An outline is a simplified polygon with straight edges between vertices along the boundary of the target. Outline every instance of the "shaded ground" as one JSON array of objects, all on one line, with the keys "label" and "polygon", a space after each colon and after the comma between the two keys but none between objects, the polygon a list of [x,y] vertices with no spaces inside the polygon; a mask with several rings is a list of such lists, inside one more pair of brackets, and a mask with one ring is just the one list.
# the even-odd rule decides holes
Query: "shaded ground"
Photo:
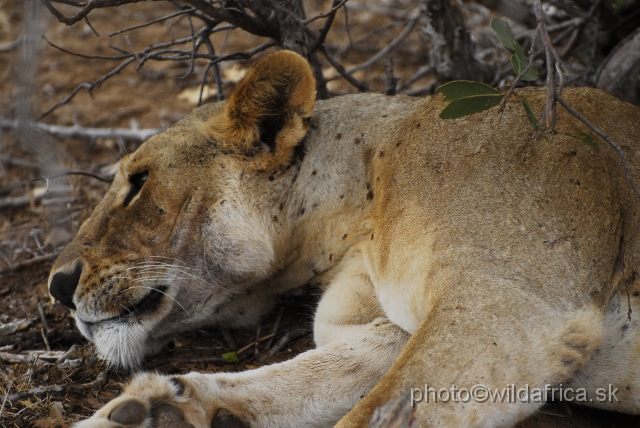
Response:
[{"label": "shaded ground", "polygon": [[[55,197],[41,198],[38,191],[44,183],[30,181],[42,175],[47,162],[59,162],[64,169],[102,172],[124,154],[135,149],[135,144],[108,139],[48,139],[36,150],[12,133],[3,133],[0,155],[0,396],[19,394],[3,404],[0,398],[0,427],[59,427],[89,415],[119,393],[128,375],[109,368],[97,358],[94,347],[83,339],[66,309],[49,301],[46,282],[52,261],[106,191],[107,185],[86,177],[71,177],[58,185],[70,189]],[[313,346],[309,332],[315,300],[315,290],[302,295],[286,297],[262,322],[258,329],[231,331],[227,337],[218,329],[203,329],[175,338],[159,356],[146,362],[144,369],[176,374],[195,370],[212,372],[245,370],[267,363],[286,359]],[[174,79],[188,72],[189,64],[155,63],[148,66],[142,74],[128,68],[93,93],[93,99],[83,90],[74,100],[45,118],[48,123],[94,127],[131,127],[154,128],[168,126],[193,108],[193,90],[200,82],[196,75],[183,80]],[[95,14],[91,22],[102,36],[97,38],[86,24],[68,28],[49,20],[46,35],[51,41],[71,50],[106,55],[109,44],[144,46],[151,40],[171,39],[188,31],[188,21],[178,20],[130,33],[128,41],[122,36],[110,39],[104,34],[172,12],[170,5],[159,3],[152,9],[144,3]],[[82,81],[94,81],[114,67],[114,63],[76,58],[44,46],[38,59],[36,78],[31,89],[36,113],[40,113],[68,94]],[[628,427],[640,425],[640,419],[557,404],[547,410],[553,414],[537,414],[521,427]],[[0,116],[11,117],[15,114],[18,49],[10,49],[0,53]],[[23,19],[22,2],[7,2],[0,5],[0,45],[18,39]],[[372,28],[381,27],[387,18],[374,15],[361,21],[369,27],[354,31],[353,38],[364,35]],[[227,47],[230,51],[255,46],[255,39],[248,37],[229,37]],[[421,60],[420,55],[407,55],[405,61],[397,63],[399,75],[407,75]],[[335,81],[329,88],[336,93],[352,90],[345,82]],[[221,355],[233,350],[238,352],[240,363],[227,363]],[[231,81],[247,64],[222,69]],[[373,88],[379,90],[384,87],[384,74],[378,68]],[[353,62],[371,55],[371,49],[363,48],[353,53]],[[338,27],[335,37],[347,37]],[[382,43],[394,38],[392,33],[382,38]],[[404,49],[410,50],[415,41],[408,41]],[[428,80],[420,80],[415,85],[427,84]],[[226,95],[233,84],[224,87]],[[220,33],[219,46],[225,36]],[[401,29],[390,27],[396,34]]]}]

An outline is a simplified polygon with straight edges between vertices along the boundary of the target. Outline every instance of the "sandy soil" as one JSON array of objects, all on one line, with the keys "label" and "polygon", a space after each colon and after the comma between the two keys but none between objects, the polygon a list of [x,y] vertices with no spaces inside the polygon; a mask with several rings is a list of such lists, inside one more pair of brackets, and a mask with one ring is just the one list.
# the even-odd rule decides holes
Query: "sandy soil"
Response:
[{"label": "sandy soil", "polygon": [[[98,358],[93,347],[77,331],[67,309],[48,300],[46,280],[53,258],[73,235],[107,189],[107,185],[86,177],[71,177],[60,181],[59,186],[71,186],[71,191],[48,205],[39,200],[34,189],[44,183],[30,181],[55,167],[100,173],[125,153],[134,150],[137,145],[110,139],[61,139],[46,137],[34,142],[19,139],[17,134],[9,132],[0,134],[0,326],[16,323],[16,332],[0,334],[0,396],[24,392],[23,396],[1,406],[0,427],[63,427],[90,414],[120,392],[128,374],[110,368]],[[168,62],[148,63],[139,74],[130,66],[89,95],[84,89],[72,101],[45,117],[44,122],[61,125],[77,124],[89,127],[123,127],[160,128],[168,126],[193,109],[193,92],[199,85],[199,73],[206,64],[196,61],[196,72],[187,78],[177,79],[189,71],[189,64]],[[274,339],[301,327],[310,330],[316,291],[310,291],[300,295],[287,297],[261,323],[259,329],[231,331],[229,341],[218,328],[204,329],[175,338],[159,356],[146,362],[145,369],[169,373],[183,373],[191,371],[237,371],[288,358],[313,346],[310,335],[306,334],[290,342],[274,357],[262,360],[274,340],[263,340],[255,355],[254,339],[272,334],[278,314],[282,314]],[[46,38],[72,51],[98,55],[112,55],[111,44],[126,50],[143,48],[150,42],[182,37],[189,32],[188,19],[178,19],[110,38],[108,33],[171,13],[175,10],[169,3],[143,3],[91,14],[91,22],[99,37],[84,22],[68,28],[47,16],[44,25]],[[82,81],[95,81],[116,66],[118,62],[78,58],[53,49],[43,41],[37,59],[35,77],[29,84],[34,117],[45,111],[68,94]],[[640,426],[640,419],[555,403],[520,426],[533,427],[623,427]],[[19,56],[20,48],[0,52],[0,116],[10,118],[16,115],[21,73]],[[19,39],[24,21],[22,2],[0,2],[0,45]],[[417,48],[420,40],[409,40],[401,47],[395,73],[405,78],[416,71],[426,54]],[[392,21],[390,17],[371,12],[351,15],[352,37],[356,39]],[[355,50],[344,61],[356,63],[371,56],[377,46],[390,41],[402,28],[391,26],[376,42]],[[225,45],[227,52],[249,48],[260,42],[257,38],[231,32]],[[222,71],[229,83],[223,88],[226,96],[248,62],[224,65]],[[367,78],[374,91],[384,88],[384,75],[379,67],[373,71],[358,73],[356,77]],[[329,41],[334,46],[344,45],[347,35],[341,14]],[[240,363],[230,364],[221,360],[221,355],[234,349],[239,351]],[[329,88],[335,93],[354,91],[345,81],[333,81]],[[225,35],[221,32],[214,40],[215,46],[222,46]],[[416,80],[415,86],[427,84],[428,78]],[[65,361],[55,361],[65,352]]]}]

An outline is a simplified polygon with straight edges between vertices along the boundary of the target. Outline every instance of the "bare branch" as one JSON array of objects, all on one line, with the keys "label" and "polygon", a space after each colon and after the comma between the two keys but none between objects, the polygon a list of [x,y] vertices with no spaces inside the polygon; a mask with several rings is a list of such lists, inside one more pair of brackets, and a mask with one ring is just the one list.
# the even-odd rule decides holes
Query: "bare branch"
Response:
[{"label": "bare branch", "polygon": [[185,9],[169,15],[149,21],[145,23],[134,26],[128,27],[109,34],[109,38],[119,34],[130,31],[142,28],[161,22],[168,20],[172,18],[186,14],[189,14],[197,10],[196,8],[192,8],[188,9]]},{"label": "bare branch", "polygon": [[216,8],[204,0],[183,0],[183,2],[192,6],[202,11],[216,20],[221,21],[225,21],[238,27],[241,28],[249,33],[264,37],[268,37],[274,39],[279,39],[280,33],[279,29],[273,21],[266,21],[250,16],[238,9],[230,7],[222,9]]},{"label": "bare branch", "polygon": [[[350,33],[348,33],[349,35],[350,44],[336,51],[335,55],[336,57],[340,56],[348,50],[352,48],[356,45],[369,41],[369,40],[390,28],[398,26],[403,26],[407,24],[404,22],[397,21],[378,27],[364,36],[361,37],[355,40],[351,40]],[[348,29],[348,24],[345,24],[347,27]]]},{"label": "bare branch", "polygon": [[84,20],[88,27],[89,27],[96,37],[100,37],[99,33],[95,29],[91,23],[88,16],[86,16],[85,15]]},{"label": "bare branch", "polygon": [[134,55],[131,53],[127,53],[120,55],[111,55],[113,56],[105,55],[90,55],[76,52],[68,50],[62,47],[51,42],[47,37],[43,35],[42,38],[52,47],[60,51],[71,55],[76,56],[87,59],[92,59],[115,60],[121,60],[132,57]]},{"label": "bare branch", "polygon": [[52,0],[53,2],[58,3],[65,4],[77,7],[83,7],[87,6],[88,2],[83,2],[72,0]]},{"label": "bare branch", "polygon": [[95,8],[103,8],[122,5],[136,2],[139,0],[94,0],[84,3],[77,3],[73,5],[76,6],[83,7],[74,17],[67,17],[61,13],[51,5],[50,0],[40,0],[45,6],[59,21],[64,23],[67,25],[72,25],[83,19]]},{"label": "bare branch", "polygon": [[[214,71],[214,77],[216,84],[217,96],[217,100],[219,101],[223,100],[223,93],[222,80],[220,74],[219,63],[210,61],[203,73],[201,83],[198,104],[199,107],[202,103],[203,92],[206,82],[207,74],[212,67]],[[208,50],[209,54],[213,56],[215,55],[215,51],[211,42],[207,37],[204,42]]]},{"label": "bare branch", "polygon": [[397,84],[400,79],[394,76],[393,71],[393,58],[390,56],[386,59],[385,68],[386,81],[384,93],[385,95],[389,95],[391,96],[396,95],[397,88]]},{"label": "bare branch", "polygon": [[332,21],[338,9],[345,5],[349,0],[344,0],[340,1],[334,0],[332,7],[329,11],[319,14],[311,18],[301,21],[305,25],[314,21],[322,18],[329,17]]},{"label": "bare branch", "polygon": [[130,58],[122,63],[110,72],[104,76],[94,83],[86,82],[82,83],[76,87],[72,93],[60,101],[38,116],[36,119],[39,120],[51,113],[54,110],[62,105],[66,104],[72,100],[75,96],[81,89],[86,88],[90,92],[95,88],[99,87],[107,80],[117,74],[129,64],[135,61],[135,58]]},{"label": "bare branch", "polygon": [[547,73],[547,94],[545,107],[543,113],[544,120],[553,134],[555,130],[555,116],[554,112],[555,106],[555,92],[556,88],[555,77],[555,62],[560,60],[550,39],[546,26],[545,14],[542,8],[541,0],[534,0],[534,8],[538,24],[538,28],[541,38],[545,54]]},{"label": "bare branch", "polygon": [[302,21],[305,25],[317,19],[324,17],[328,17],[323,27],[319,31],[319,33],[314,42],[309,48],[309,52],[314,52],[323,44],[330,29],[333,23],[337,10],[345,4],[349,0],[343,0],[338,3],[338,0],[334,0],[332,9],[328,13],[320,14],[315,17]]},{"label": "bare branch", "polygon": [[319,49],[323,54],[329,62],[340,74],[344,78],[361,92],[368,92],[369,89],[365,82],[361,82],[356,79],[338,62],[336,58],[331,55],[323,45]]},{"label": "bare branch", "polygon": [[[372,65],[382,58],[389,54],[395,48],[406,38],[413,28],[420,17],[419,15],[409,20],[404,30],[390,43],[381,50],[375,55],[368,60],[363,63],[346,70],[347,73],[350,74],[354,72],[368,67]],[[326,80],[329,81],[333,80],[340,76],[336,75]]]}]

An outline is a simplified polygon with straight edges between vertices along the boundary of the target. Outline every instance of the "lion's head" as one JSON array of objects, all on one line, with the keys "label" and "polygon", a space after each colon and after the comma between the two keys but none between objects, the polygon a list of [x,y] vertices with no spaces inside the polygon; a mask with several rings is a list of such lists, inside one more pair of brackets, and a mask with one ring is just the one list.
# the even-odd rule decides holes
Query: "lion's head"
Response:
[{"label": "lion's head", "polygon": [[[290,173],[296,147],[305,136],[315,99],[315,81],[307,62],[294,53],[283,51],[265,57],[252,67],[226,103],[209,104],[197,110],[171,128],[146,142],[134,153],[124,158],[107,194],[54,264],[49,280],[50,295],[72,310],[80,330],[111,363],[133,368],[177,332],[215,321],[242,325],[267,307],[267,299],[254,287],[283,268],[284,261],[279,250],[291,232],[284,223],[271,221],[281,201],[273,200],[273,189],[284,185],[283,177]],[[243,309],[253,307],[253,314]]]}]

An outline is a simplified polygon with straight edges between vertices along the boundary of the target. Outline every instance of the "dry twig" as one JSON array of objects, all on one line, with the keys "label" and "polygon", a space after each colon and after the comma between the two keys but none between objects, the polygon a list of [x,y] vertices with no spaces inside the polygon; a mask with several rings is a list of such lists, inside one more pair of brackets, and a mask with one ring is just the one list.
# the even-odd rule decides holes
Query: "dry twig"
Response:
[{"label": "dry twig", "polygon": [[5,273],[18,270],[48,261],[54,260],[61,253],[57,252],[53,252],[55,253],[47,254],[31,258],[16,264],[0,269],[0,274],[5,274]]},{"label": "dry twig", "polygon": [[[245,352],[253,347],[255,348],[254,351],[257,351],[259,343],[265,340],[273,338],[276,334],[270,334],[263,337],[258,340],[255,340],[243,347],[236,352],[238,355]],[[253,352],[256,354],[257,356],[257,352]],[[258,333],[259,335],[259,330]]]},{"label": "dry twig", "polygon": [[83,392],[89,390],[94,391],[94,390],[103,386],[106,381],[106,372],[101,372],[94,381],[80,385],[58,385],[42,386],[19,392],[13,394],[9,394],[4,397],[9,402],[21,400],[34,396],[40,396],[52,393],[59,393],[67,391],[69,389],[76,392]]},{"label": "dry twig", "polygon": [[0,422],[2,419],[2,414],[4,410],[6,404],[8,400],[7,401],[10,392],[13,385],[10,381],[7,386],[6,394],[3,400],[2,405],[0,408]]},{"label": "dry twig", "polygon": [[270,349],[273,342],[273,339],[278,331],[279,326],[281,321],[284,310],[284,306],[281,306],[276,317],[271,333],[273,335],[265,345],[266,349]]},{"label": "dry twig", "polygon": [[282,338],[278,340],[265,356],[263,360],[269,358],[273,357],[285,347],[288,343],[305,335],[307,332],[306,330],[296,329],[297,330],[292,330],[286,333]]},{"label": "dry twig", "polygon": [[45,316],[43,308],[39,300],[38,299],[37,304],[38,310],[43,326],[46,331],[49,331],[50,329]]}]

